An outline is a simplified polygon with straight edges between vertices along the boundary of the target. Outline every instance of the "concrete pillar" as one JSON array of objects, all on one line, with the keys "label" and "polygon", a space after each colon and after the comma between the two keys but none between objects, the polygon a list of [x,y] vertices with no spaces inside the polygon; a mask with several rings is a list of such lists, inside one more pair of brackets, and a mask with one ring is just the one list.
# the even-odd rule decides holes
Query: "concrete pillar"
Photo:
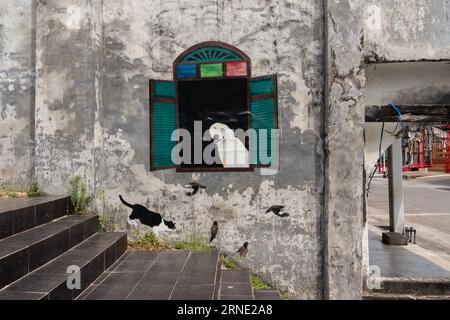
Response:
[{"label": "concrete pillar", "polygon": [[325,143],[326,141],[324,212],[324,299],[362,299],[362,247],[364,203],[363,177],[364,171],[364,126],[365,114],[363,101],[365,84],[363,61],[364,52],[362,42],[364,30],[365,1],[343,0],[326,0],[325,5],[326,76],[325,89]]},{"label": "concrete pillar", "polygon": [[404,229],[404,197],[403,192],[402,169],[402,154],[401,139],[397,139],[388,149],[389,155],[389,210],[390,232],[393,232],[402,234]]},{"label": "concrete pillar", "polygon": [[403,192],[402,169],[402,156],[401,139],[396,139],[394,143],[389,147],[388,151],[389,161],[388,165],[389,171],[388,178],[389,176],[389,210],[390,232],[384,232],[382,238],[383,243],[390,245],[408,245],[408,240],[404,234],[404,207]]}]

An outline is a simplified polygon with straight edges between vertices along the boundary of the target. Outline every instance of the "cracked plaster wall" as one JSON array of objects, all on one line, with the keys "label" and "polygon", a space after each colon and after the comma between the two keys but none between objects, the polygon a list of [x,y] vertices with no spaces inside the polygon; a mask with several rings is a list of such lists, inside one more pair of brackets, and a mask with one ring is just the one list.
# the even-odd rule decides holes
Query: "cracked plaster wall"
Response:
[{"label": "cracked plaster wall", "polygon": [[367,0],[365,43],[365,52],[368,61],[376,62],[385,61],[413,61],[425,59],[432,60],[450,59],[450,19],[450,0]]},{"label": "cracked plaster wall", "polygon": [[34,100],[34,83],[33,52],[32,39],[33,35],[32,4],[31,0],[1,2],[0,7],[0,122],[0,185],[6,185],[10,187],[21,188],[27,187],[32,176],[30,143],[33,126],[30,126]]},{"label": "cracked plaster wall", "polygon": [[[320,298],[322,294],[322,261],[321,224],[323,181],[322,106],[323,44],[322,3],[315,1],[286,1],[279,3],[268,1],[134,1],[117,0],[104,2],[84,0],[70,1],[48,1],[38,6],[37,30],[36,169],[39,182],[50,192],[66,191],[68,174],[82,174],[91,186],[106,191],[98,209],[111,218],[119,230],[128,230],[130,238],[150,229],[140,224],[137,229],[126,224],[128,209],[119,203],[117,193],[122,193],[130,202],[143,204],[177,223],[176,231],[158,231],[161,236],[170,239],[187,239],[194,235],[206,238],[213,220],[218,220],[220,225],[219,247],[226,252],[235,251],[245,240],[250,242],[249,255],[244,263],[267,279],[302,299]],[[236,46],[251,56],[253,75],[278,74],[281,139],[281,170],[276,176],[263,176],[256,173],[176,173],[172,170],[149,173],[149,114],[148,79],[172,79],[172,63],[180,53],[196,43],[207,40],[219,40]],[[191,180],[197,180],[209,187],[192,198],[185,195],[186,190],[183,186]],[[287,220],[264,212],[272,204],[284,204],[291,215]]]},{"label": "cracked plaster wall", "polygon": [[[364,80],[361,63],[364,54],[389,60],[440,59],[449,55],[444,13],[448,12],[448,1],[417,0],[407,9],[405,1],[368,1],[382,8],[381,29],[369,27],[371,14],[360,0],[326,1],[328,26],[324,29],[323,2],[310,0],[294,1],[210,1],[40,0],[7,0],[0,3],[0,118],[0,183],[25,185],[35,178],[50,193],[67,192],[67,176],[80,173],[92,188],[106,191],[97,205],[100,213],[110,216],[118,229],[128,231],[130,238],[147,231],[146,227],[131,228],[125,223],[128,210],[118,203],[117,193],[121,192],[131,202],[139,202],[177,222],[177,231],[160,231],[161,236],[183,240],[195,234],[206,238],[213,219],[220,222],[219,246],[226,252],[234,251],[247,239],[251,244],[246,263],[256,272],[299,298],[344,297],[359,297],[361,225],[362,200],[359,192],[362,187],[362,103]],[[219,40],[236,46],[251,56],[253,76],[278,73],[281,138],[281,171],[273,177],[249,173],[225,173],[177,174],[173,170],[149,173],[148,79],[172,79],[172,62],[184,49],[204,40]],[[287,220],[263,213],[268,206],[277,203],[285,204],[291,215]],[[198,180],[209,187],[193,198],[187,197],[183,185],[192,180]],[[323,140],[324,120],[323,95],[325,66],[330,72],[326,85],[329,95],[326,112],[327,141]],[[324,31],[329,39],[328,65],[324,65]],[[361,169],[337,170],[347,163],[361,163]],[[389,18],[398,24],[382,22]]]}]

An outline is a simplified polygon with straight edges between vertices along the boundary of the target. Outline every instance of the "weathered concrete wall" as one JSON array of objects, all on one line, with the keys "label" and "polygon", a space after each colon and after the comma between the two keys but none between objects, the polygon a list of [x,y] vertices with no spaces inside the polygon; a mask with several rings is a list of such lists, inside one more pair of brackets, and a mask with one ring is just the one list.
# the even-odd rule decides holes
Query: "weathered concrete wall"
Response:
[{"label": "weathered concrete wall", "polygon": [[373,62],[388,61],[414,61],[424,59],[435,60],[450,59],[450,22],[449,18],[450,10],[450,0],[368,0],[367,5],[367,11],[365,41],[365,53],[368,60]]},{"label": "weathered concrete wall", "polygon": [[[106,212],[115,214],[120,228],[126,228],[126,209],[118,202],[117,193],[121,192],[132,202],[142,203],[177,222],[177,230],[166,234],[172,238],[186,238],[195,233],[206,238],[213,220],[218,220],[220,225],[219,246],[228,253],[237,250],[245,240],[249,241],[249,254],[246,262],[255,271],[301,298],[320,298],[322,290],[322,250],[321,223],[323,182],[322,109],[322,4],[316,1],[288,1],[280,3],[261,1],[136,1],[114,0],[103,7],[104,39],[104,74],[102,79],[104,115],[103,130],[105,160],[103,170],[107,206]],[[194,44],[208,40],[218,40],[237,46],[251,57],[254,76],[278,73],[279,77],[280,124],[282,128],[281,169],[277,175],[269,177],[251,173],[217,173],[183,174],[167,171],[149,173],[149,144],[148,79],[172,79],[172,63],[179,54]],[[265,214],[266,207],[278,203],[285,204],[291,215],[288,220]],[[186,196],[183,185],[192,180],[197,180],[209,187],[192,198]]]},{"label": "weathered concrete wall", "polygon": [[70,175],[79,174],[85,178],[92,187],[94,183],[96,160],[94,135],[96,121],[99,115],[97,98],[98,84],[96,80],[97,51],[98,47],[96,43],[96,19],[97,11],[101,12],[100,1],[95,3],[91,0],[65,0],[63,1],[40,1],[37,7],[37,13],[36,40],[37,44],[36,65],[36,117],[35,121],[36,133],[36,178],[46,191],[53,193],[60,193],[67,189],[67,179]]},{"label": "weathered concrete wall", "polygon": [[[30,156],[11,152],[19,145],[18,140],[23,130],[27,139],[35,129],[35,164],[36,180],[50,193],[67,192],[67,177],[80,173],[91,187],[105,191],[104,199],[98,203],[100,211],[112,218],[117,229],[126,230],[128,210],[118,202],[117,192],[123,193],[130,202],[142,203],[177,223],[177,231],[161,233],[165,238],[182,239],[194,236],[206,238],[213,220],[218,220],[220,225],[219,247],[226,252],[234,252],[245,240],[250,242],[249,256],[242,262],[251,266],[254,271],[300,298],[321,298],[323,290],[321,221],[323,209],[323,113],[323,14],[322,3],[315,1],[287,1],[280,4],[263,1],[134,1],[65,0],[60,1],[37,1],[32,12],[22,15],[29,25],[17,26],[18,20],[11,15],[11,8],[24,11],[26,7],[9,0],[3,14],[11,19],[4,28],[32,30],[31,22],[33,17],[36,24],[35,37],[22,40],[28,47],[17,48],[6,42],[3,31],[1,39],[10,52],[24,52],[35,43],[36,95],[29,93],[23,95],[25,101],[5,103],[3,87],[16,97],[22,92],[15,86],[13,92],[2,84],[2,119],[14,128],[2,145],[2,168],[24,160],[27,171]],[[171,66],[177,55],[194,44],[206,40],[218,40],[237,46],[252,58],[253,76],[278,73],[281,138],[281,170],[276,176],[262,176],[257,173],[222,173],[178,174],[172,171],[149,173],[149,112],[148,79],[172,79]],[[198,180],[209,187],[193,198],[187,197],[183,186],[191,180]],[[272,204],[284,204],[291,215],[287,220],[264,212]],[[26,74],[34,75],[34,65],[20,65]],[[130,236],[147,231],[147,226],[129,230]],[[2,179],[10,184],[16,177],[2,175]],[[8,70],[16,71],[12,61]]]},{"label": "weathered concrete wall", "polygon": [[33,11],[32,0],[8,1],[0,1],[0,185],[5,184],[11,187],[24,188],[29,187],[29,182],[32,177],[31,161],[32,155],[30,144],[32,140],[32,113],[34,109],[34,65],[33,29]]},{"label": "weathered concrete wall", "polygon": [[365,100],[366,105],[384,105],[393,102],[400,105],[417,104],[450,104],[450,64],[443,62],[414,62],[412,63],[395,63],[372,65],[366,68],[366,95]]},{"label": "weathered concrete wall", "polygon": [[[35,177],[48,193],[67,192],[67,177],[76,174],[81,174],[92,188],[106,191],[97,204],[100,212],[110,218],[117,229],[128,230],[130,238],[149,229],[140,225],[134,229],[126,223],[128,209],[119,203],[117,193],[121,192],[129,201],[143,204],[177,223],[177,231],[159,231],[162,236],[172,239],[184,239],[194,236],[207,238],[213,219],[220,223],[219,247],[226,252],[233,252],[245,241],[249,241],[249,256],[242,262],[298,298],[361,298],[361,248],[363,221],[363,166],[364,74],[362,62],[364,57],[380,60],[448,59],[448,19],[444,20],[449,1],[369,1],[369,8],[363,0],[296,1],[230,0],[223,1],[189,0],[65,0],[17,1],[9,0],[0,2],[0,183],[27,185]],[[251,57],[253,76],[278,74],[281,139],[281,169],[275,176],[263,176],[256,173],[176,173],[172,170],[149,173],[149,79],[172,79],[172,62],[179,54],[193,45],[205,40],[219,40],[238,47]],[[193,179],[209,186],[194,197],[186,197],[184,185]],[[284,220],[264,212],[272,204],[284,204],[291,216]],[[377,81],[400,81],[389,75],[392,68],[368,74]],[[403,88],[405,98],[416,85],[415,96],[419,96],[422,84],[418,82]],[[391,93],[369,95],[377,101],[388,101]],[[324,108],[324,87],[328,95]],[[384,84],[373,89],[391,86]],[[412,75],[403,70],[400,74]]]},{"label": "weathered concrete wall", "polygon": [[328,0],[326,7],[327,58],[326,62],[327,70],[325,115],[326,127],[325,198],[324,223],[324,242],[325,298],[330,299],[361,299],[362,275],[362,236],[364,205],[363,185],[364,169],[364,93],[365,79],[363,65],[363,43],[365,2],[357,0]]}]

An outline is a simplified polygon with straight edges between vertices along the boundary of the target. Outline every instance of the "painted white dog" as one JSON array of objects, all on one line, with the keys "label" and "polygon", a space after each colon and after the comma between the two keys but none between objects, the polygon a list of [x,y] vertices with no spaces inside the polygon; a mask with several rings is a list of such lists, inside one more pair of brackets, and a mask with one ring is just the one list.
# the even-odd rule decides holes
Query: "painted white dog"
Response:
[{"label": "painted white dog", "polygon": [[249,153],[244,144],[235,136],[233,131],[227,125],[220,123],[215,123],[210,127],[209,132],[210,136],[214,139],[214,142],[217,146],[217,151],[224,168],[249,168]]}]

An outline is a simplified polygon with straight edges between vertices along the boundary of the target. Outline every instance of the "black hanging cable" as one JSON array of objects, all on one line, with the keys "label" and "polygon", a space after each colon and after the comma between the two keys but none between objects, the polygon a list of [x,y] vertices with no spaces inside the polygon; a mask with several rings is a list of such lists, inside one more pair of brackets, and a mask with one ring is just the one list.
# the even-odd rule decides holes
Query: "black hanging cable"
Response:
[{"label": "black hanging cable", "polygon": [[397,135],[398,133],[397,131],[400,125],[400,131],[403,127],[403,121],[402,123],[403,116],[399,108],[392,102],[389,105],[392,107],[397,114],[398,115],[398,119],[395,130],[391,132],[390,132],[386,130],[386,132],[392,135]]}]

